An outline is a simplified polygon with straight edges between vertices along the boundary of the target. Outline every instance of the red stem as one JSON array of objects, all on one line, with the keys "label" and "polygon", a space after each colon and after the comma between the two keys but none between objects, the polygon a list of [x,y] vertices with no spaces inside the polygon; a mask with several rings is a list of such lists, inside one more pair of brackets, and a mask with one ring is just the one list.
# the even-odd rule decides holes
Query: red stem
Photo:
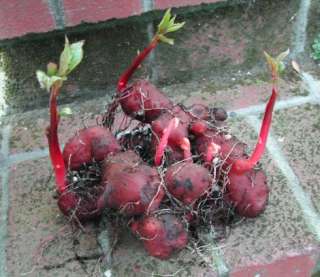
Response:
[{"label": "red stem", "polygon": [[161,164],[161,161],[164,154],[164,151],[168,143],[168,140],[170,135],[175,128],[177,128],[178,124],[179,124],[179,120],[178,118],[175,118],[171,119],[167,127],[163,130],[163,134],[156,150],[155,159],[155,165],[158,166]]},{"label": "red stem", "polygon": [[118,83],[117,89],[120,94],[127,86],[127,83],[130,78],[146,57],[157,45],[159,41],[159,40],[158,36],[155,36],[150,43],[134,60],[130,66],[120,77]]},{"label": "red stem", "polygon": [[50,125],[47,131],[47,136],[49,147],[49,152],[52,165],[54,169],[55,177],[56,181],[56,185],[59,192],[60,193],[64,192],[66,188],[66,171],[64,161],[61,150],[59,145],[58,132],[58,128],[59,118],[57,110],[57,103],[56,99],[59,92],[59,87],[54,85],[51,89],[49,108],[50,110]]},{"label": "red stem", "polygon": [[235,160],[231,170],[232,172],[240,174],[252,169],[260,159],[264,153],[268,135],[271,124],[272,119],[272,115],[278,92],[275,86],[273,86],[272,91],[272,95],[271,95],[266,107],[262,123],[258,140],[255,149],[250,158],[246,159],[247,160],[243,159]]},{"label": "red stem", "polygon": [[[157,148],[156,150],[155,159],[155,165],[158,166],[161,164],[162,158],[164,154],[165,149],[168,144],[169,138],[172,131],[178,127],[179,122],[179,118],[174,117],[176,118],[171,119],[167,127],[163,131],[163,133]],[[193,161],[189,158],[191,158],[191,149],[190,142],[188,138],[184,137],[179,141],[179,145],[180,147],[183,151],[183,156],[185,160],[188,160]]]}]

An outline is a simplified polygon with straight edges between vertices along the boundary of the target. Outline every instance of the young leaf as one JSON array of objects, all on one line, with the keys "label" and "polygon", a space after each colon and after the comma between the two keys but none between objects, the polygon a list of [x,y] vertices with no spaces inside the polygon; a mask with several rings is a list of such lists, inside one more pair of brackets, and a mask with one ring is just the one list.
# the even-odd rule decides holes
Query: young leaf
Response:
[{"label": "young leaf", "polygon": [[60,57],[60,61],[58,75],[62,77],[62,76],[66,76],[72,71],[76,68],[81,61],[83,57],[83,47],[84,41],[80,41],[72,44],[70,44],[68,39],[66,36],[65,41],[65,47]]},{"label": "young leaf", "polygon": [[288,48],[287,50],[279,54],[276,59],[278,62],[282,62],[290,53],[290,51]]},{"label": "young leaf", "polygon": [[169,7],[165,13],[161,21],[158,26],[158,29],[159,33],[162,33],[167,27],[170,22],[171,14],[171,10]]},{"label": "young leaf", "polygon": [[185,24],[185,22],[181,22],[183,23],[176,23],[171,26],[167,29],[167,33],[172,32],[174,32],[182,28]]},{"label": "young leaf", "polygon": [[44,89],[48,86],[47,85],[49,78],[45,72],[39,70],[37,71],[36,72],[36,76],[41,88]]},{"label": "young leaf", "polygon": [[73,113],[70,107],[64,107],[66,108],[62,108],[59,112],[60,117],[64,117],[71,116]]},{"label": "young leaf", "polygon": [[161,41],[172,45],[174,42],[174,40],[166,37],[165,36],[167,33],[174,32],[180,29],[184,26],[185,22],[177,23],[175,23],[176,16],[171,16],[171,9],[168,9],[165,13],[158,27],[157,35],[160,40]]},{"label": "young leaf", "polygon": [[275,58],[271,57],[268,53],[264,52],[268,64],[269,64],[273,77],[273,78],[277,78],[279,74],[280,74],[284,71],[285,67],[285,65],[283,62],[284,59],[288,56],[290,52],[289,49],[281,53]]},{"label": "young leaf", "polygon": [[77,67],[82,60],[83,56],[83,49],[84,41],[80,41],[70,45],[71,59],[69,63],[68,70],[68,74]]},{"label": "young leaf", "polygon": [[165,43],[169,43],[167,44],[173,45],[174,43],[174,39],[168,38],[167,37],[163,35],[160,35],[158,36],[160,40],[161,41]]},{"label": "young leaf", "polygon": [[58,75],[61,76],[66,76],[68,72],[69,65],[72,58],[72,56],[69,41],[67,37],[65,37],[65,45],[64,49],[61,54],[60,56],[59,67]]},{"label": "young leaf", "polygon": [[37,78],[40,84],[40,87],[47,90],[49,92],[52,86],[58,82],[61,82],[60,86],[65,79],[66,81],[66,77],[53,76],[49,76],[45,73],[42,71],[38,70],[36,73]]}]

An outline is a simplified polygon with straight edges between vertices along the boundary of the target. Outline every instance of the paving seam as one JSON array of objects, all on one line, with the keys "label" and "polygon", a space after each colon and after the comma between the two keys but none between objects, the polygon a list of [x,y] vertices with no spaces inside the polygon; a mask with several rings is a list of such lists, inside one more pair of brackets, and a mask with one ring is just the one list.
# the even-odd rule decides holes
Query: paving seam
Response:
[{"label": "paving seam", "polygon": [[65,17],[63,4],[62,0],[48,0],[48,5],[50,12],[52,15],[54,19],[55,23],[57,29],[61,29],[65,28]]},{"label": "paving seam", "polygon": [[9,202],[9,189],[8,185],[9,179],[9,168],[7,162],[9,156],[9,152],[10,130],[11,130],[10,126],[5,126],[2,130],[2,135],[3,139],[1,145],[1,153],[4,158],[4,164],[1,169],[1,189],[2,195],[1,193],[0,218],[0,277],[7,277],[6,262],[6,249],[8,232],[7,227],[8,218]]},{"label": "paving seam", "polygon": [[304,0],[300,2],[300,6],[298,11],[297,18],[296,22],[295,22],[293,31],[294,37],[292,44],[293,48],[292,52],[292,56],[295,57],[299,54],[303,52],[304,52],[306,41],[307,36],[306,32],[308,24],[308,16],[310,8],[311,2],[311,0]]},{"label": "paving seam", "polygon": [[[281,171],[284,177],[286,177],[288,186],[292,192],[295,199],[300,206],[303,213],[304,219],[310,230],[316,237],[319,242],[320,240],[320,216],[316,210],[309,196],[305,192],[301,185],[299,179],[294,172],[273,135],[269,134],[268,138],[267,147],[269,154],[272,158],[274,162]],[[253,127],[257,134],[258,134],[260,130],[260,126],[261,122],[257,116],[252,115],[245,117],[246,122],[252,127]]]}]

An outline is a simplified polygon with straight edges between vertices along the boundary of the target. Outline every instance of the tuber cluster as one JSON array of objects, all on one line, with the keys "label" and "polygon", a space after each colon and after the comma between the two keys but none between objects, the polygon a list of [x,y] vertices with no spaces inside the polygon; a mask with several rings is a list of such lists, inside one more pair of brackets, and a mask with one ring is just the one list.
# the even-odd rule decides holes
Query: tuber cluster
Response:
[{"label": "tuber cluster", "polygon": [[[49,63],[47,73],[38,70],[37,75],[41,85],[50,91],[50,124],[47,130],[47,135],[51,160],[54,170],[58,194],[58,205],[62,213],[78,221],[82,221],[99,217],[105,208],[114,211],[128,220],[131,231],[142,241],[145,248],[150,255],[162,259],[168,259],[175,251],[183,249],[200,224],[211,224],[208,215],[216,209],[217,199],[226,207],[231,207],[238,216],[255,217],[262,213],[267,206],[269,191],[266,175],[260,167],[256,167],[264,152],[272,118],[272,114],[278,92],[277,83],[281,62],[287,53],[280,54],[276,59],[265,54],[271,69],[273,85],[271,96],[267,104],[257,144],[251,155],[246,152],[246,144],[220,127],[227,118],[227,114],[222,108],[213,108],[195,103],[190,107],[174,103],[147,80],[139,80],[129,84],[129,80],[150,52],[161,42],[173,44],[173,40],[165,35],[183,28],[184,23],[176,23],[168,9],[159,25],[158,30],[151,42],[134,60],[127,70],[120,76],[114,101],[110,104],[102,126],[93,126],[78,131],[66,144],[62,153],[59,145],[58,128],[60,114],[57,109],[57,97],[63,84],[69,74],[80,62],[83,55],[82,42],[70,44],[67,38],[59,65]],[[127,132],[120,131],[114,120],[116,110],[120,116],[132,118],[139,123],[132,127],[128,126]]]}]

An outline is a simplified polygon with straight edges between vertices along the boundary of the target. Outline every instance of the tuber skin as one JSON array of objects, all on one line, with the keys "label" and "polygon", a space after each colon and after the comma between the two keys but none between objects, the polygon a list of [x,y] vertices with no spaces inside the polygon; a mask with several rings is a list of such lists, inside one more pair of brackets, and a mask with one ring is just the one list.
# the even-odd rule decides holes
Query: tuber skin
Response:
[{"label": "tuber skin", "polygon": [[201,156],[205,163],[211,164],[213,159],[217,157],[222,160],[226,160],[228,166],[230,160],[234,160],[240,158],[246,158],[245,148],[246,150],[246,145],[238,140],[236,137],[228,135],[229,134],[219,133],[212,129],[196,137],[195,143],[195,147],[197,151]]},{"label": "tuber skin", "polygon": [[208,193],[211,187],[212,179],[208,170],[204,167],[198,164],[182,162],[170,166],[167,171],[165,177],[165,181],[168,191],[176,198],[186,205],[191,205],[196,201],[202,196]]},{"label": "tuber skin", "polygon": [[118,152],[122,149],[119,144],[113,135],[108,129],[97,126],[81,129],[75,136],[69,139],[64,148],[63,155],[65,165],[71,170],[75,170],[79,169],[82,165],[91,163],[93,161],[101,161],[105,159],[110,153],[114,153]]},{"label": "tuber skin", "polygon": [[264,211],[268,201],[269,189],[267,185],[267,179],[265,173],[261,170],[252,169],[247,171],[242,174],[237,174],[231,171],[228,175],[229,181],[227,184],[227,192],[225,195],[225,199],[233,204],[237,213],[242,216],[250,218],[254,218],[260,214]]},{"label": "tuber skin", "polygon": [[165,194],[157,170],[145,164],[137,154],[130,150],[129,151],[117,153],[108,157],[103,166],[102,181],[105,188],[103,199],[107,206],[118,210],[125,215],[138,215],[151,212],[158,208]]},{"label": "tuber skin", "polygon": [[145,80],[139,80],[134,83],[122,93],[119,101],[123,110],[127,115],[140,121],[145,123],[149,123],[159,117],[163,111],[168,109],[172,109],[173,105],[171,101],[159,90],[153,85],[149,82]]},{"label": "tuber skin", "polygon": [[163,214],[158,216],[154,215],[147,216],[137,221],[134,221],[131,226],[132,231],[139,236],[140,239],[143,240],[144,247],[151,256],[161,259],[168,259],[175,251],[183,249],[187,245],[188,241],[188,235],[179,219],[173,215],[169,214]]}]

